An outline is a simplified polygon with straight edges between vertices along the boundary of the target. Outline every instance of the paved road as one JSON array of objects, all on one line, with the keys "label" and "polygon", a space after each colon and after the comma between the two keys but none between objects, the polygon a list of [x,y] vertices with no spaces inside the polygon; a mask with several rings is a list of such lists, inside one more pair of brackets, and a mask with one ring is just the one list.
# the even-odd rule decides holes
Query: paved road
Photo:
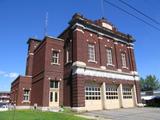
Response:
[{"label": "paved road", "polygon": [[144,107],[146,108],[132,108],[122,109],[110,110],[94,111],[83,113],[83,115],[95,117],[98,119],[96,120],[102,120],[100,119],[105,120],[160,120],[160,108],[148,108]]}]

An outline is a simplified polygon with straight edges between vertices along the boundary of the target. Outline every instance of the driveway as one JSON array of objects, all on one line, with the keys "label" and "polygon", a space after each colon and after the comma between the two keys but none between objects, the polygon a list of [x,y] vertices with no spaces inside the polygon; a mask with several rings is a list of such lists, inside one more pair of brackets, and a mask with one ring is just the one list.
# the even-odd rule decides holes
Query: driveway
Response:
[{"label": "driveway", "polygon": [[149,108],[143,107],[145,108],[131,108],[123,109],[125,108],[121,109],[109,110],[93,111],[84,113],[82,115],[94,117],[98,118],[96,119],[99,120],[160,120],[160,108]]}]

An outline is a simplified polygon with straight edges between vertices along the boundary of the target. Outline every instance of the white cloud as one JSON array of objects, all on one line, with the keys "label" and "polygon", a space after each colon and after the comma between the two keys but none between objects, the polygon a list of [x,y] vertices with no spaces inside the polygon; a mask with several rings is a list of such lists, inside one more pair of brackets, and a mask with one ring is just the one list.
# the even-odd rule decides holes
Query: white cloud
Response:
[{"label": "white cloud", "polygon": [[0,71],[0,77],[5,77],[12,78],[12,79],[17,77],[18,75],[18,73],[12,72],[10,72]]}]

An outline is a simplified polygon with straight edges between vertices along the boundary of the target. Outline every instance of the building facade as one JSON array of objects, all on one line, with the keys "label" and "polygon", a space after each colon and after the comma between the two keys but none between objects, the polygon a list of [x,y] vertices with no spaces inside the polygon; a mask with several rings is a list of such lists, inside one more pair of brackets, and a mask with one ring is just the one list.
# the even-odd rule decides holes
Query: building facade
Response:
[{"label": "building facade", "polygon": [[6,104],[10,102],[10,92],[5,91],[1,91],[0,94],[0,105],[2,103],[6,103]]},{"label": "building facade", "polygon": [[[134,44],[135,40],[130,35],[119,32],[116,27],[115,27],[105,19],[101,19],[94,21],[85,18],[79,14],[75,14],[69,23],[69,26],[56,38],[50,36],[46,36],[43,40],[39,40],[32,38],[28,40],[28,53],[26,71],[26,76],[29,80],[28,85],[30,82],[30,89],[26,86],[21,87],[15,87],[18,91],[22,90],[21,94],[13,94],[13,97],[17,95],[21,98],[24,97],[25,90],[30,91],[28,92],[29,98],[28,105],[32,106],[36,105],[41,109],[46,110],[53,107],[66,106],[70,107],[76,111],[91,110],[111,109],[122,108],[134,107],[141,103],[139,81],[139,77],[137,72],[135,59],[134,54]],[[15,80],[12,84],[11,93],[13,92]],[[17,98],[17,103],[20,102],[23,107],[24,103]],[[27,79],[23,79],[22,81],[27,81]]]}]

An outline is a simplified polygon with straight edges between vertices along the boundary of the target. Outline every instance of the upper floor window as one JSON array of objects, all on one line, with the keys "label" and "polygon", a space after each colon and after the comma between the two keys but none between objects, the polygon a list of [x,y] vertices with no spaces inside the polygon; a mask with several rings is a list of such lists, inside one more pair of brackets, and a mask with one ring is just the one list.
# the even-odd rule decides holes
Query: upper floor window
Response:
[{"label": "upper floor window", "polygon": [[69,61],[69,49],[67,47],[66,52],[66,63],[70,62]]},{"label": "upper floor window", "polygon": [[89,61],[95,61],[95,45],[91,44],[88,44],[88,55]]},{"label": "upper floor window", "polygon": [[23,99],[23,101],[29,101],[30,90],[24,90]]},{"label": "upper floor window", "polygon": [[50,88],[58,88],[58,81],[50,81]]},{"label": "upper floor window", "polygon": [[113,60],[112,53],[112,49],[109,48],[106,50],[107,54],[107,65],[113,65]]},{"label": "upper floor window", "polygon": [[59,52],[55,51],[53,51],[52,54],[52,63],[55,64],[59,64]]},{"label": "upper floor window", "polygon": [[123,68],[127,67],[126,58],[126,54],[125,53],[121,53],[121,55],[122,67],[125,67]]}]

